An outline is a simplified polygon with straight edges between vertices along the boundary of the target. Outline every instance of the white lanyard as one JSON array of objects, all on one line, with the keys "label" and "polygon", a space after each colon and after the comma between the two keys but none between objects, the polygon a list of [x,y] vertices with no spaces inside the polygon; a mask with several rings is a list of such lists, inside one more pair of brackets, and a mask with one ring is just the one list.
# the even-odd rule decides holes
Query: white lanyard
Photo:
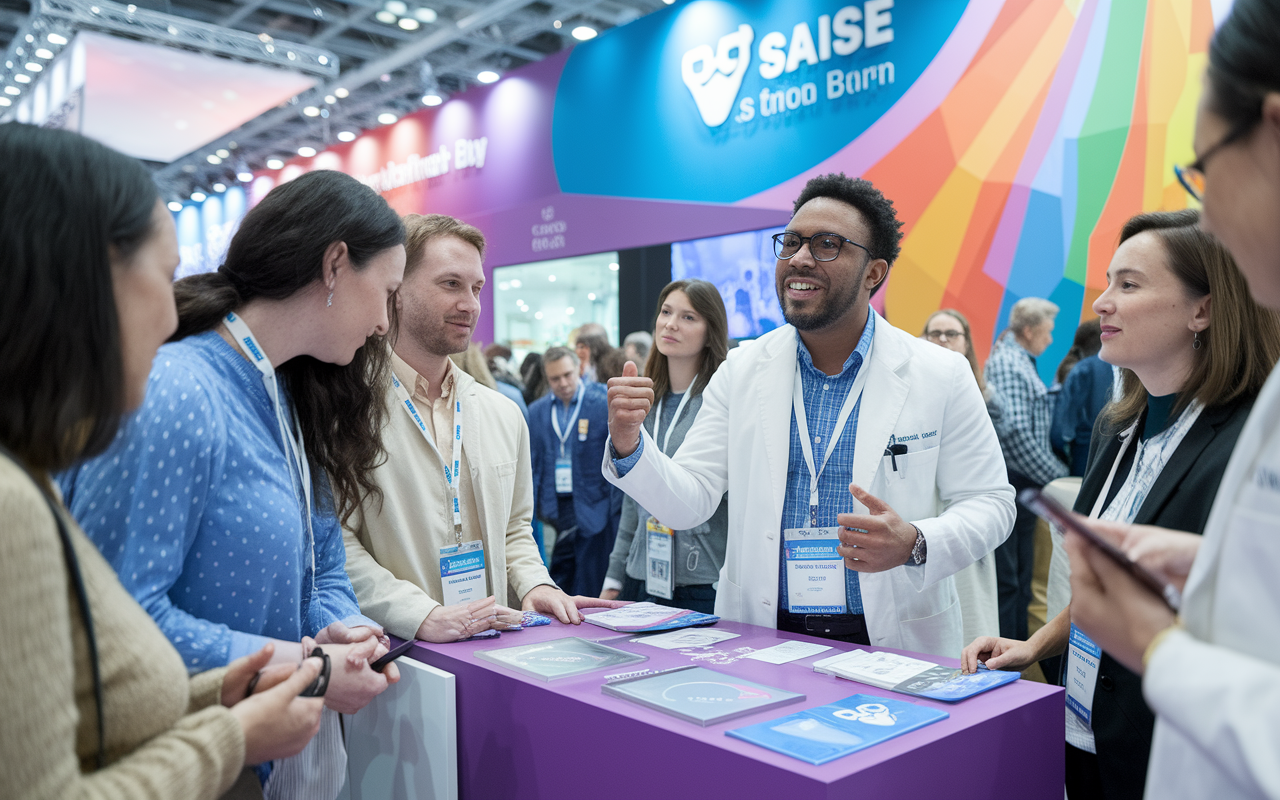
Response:
[{"label": "white lanyard", "polygon": [[816,466],[808,431],[801,374],[802,365],[797,363],[793,388],[793,404],[802,451],[810,476],[810,496],[809,500],[811,523],[816,525],[816,514],[818,503],[818,491],[819,479],[832,454],[854,408],[861,396],[866,383],[869,372],[871,353],[870,347],[863,360],[856,378],[844,400],[836,421],[834,429],[827,442],[821,466]]},{"label": "white lanyard", "polygon": [[[454,400],[453,451],[452,464],[444,464],[444,475],[450,495],[455,536],[458,544],[462,544],[462,520],[460,511],[459,488],[460,453],[462,448],[463,420],[463,413],[455,382]],[[433,452],[444,462],[444,458],[406,389],[393,372],[391,376],[394,387],[400,398],[402,406],[411,418]]]},{"label": "white lanyard", "polygon": [[288,415],[282,404],[274,367],[245,322],[233,312],[228,312],[223,321],[228,330],[262,375],[272,400],[287,460],[291,457],[298,470],[304,498],[304,511],[306,520],[311,567],[313,576],[315,571],[314,541],[310,511],[311,499],[311,478],[304,448],[300,422],[294,414],[293,436],[286,421]]},{"label": "white lanyard", "polygon": [[1119,466],[1127,450],[1128,444],[1136,432],[1138,420],[1135,420],[1131,426],[1121,434],[1122,443],[1106,480],[1099,494],[1089,515],[1089,519],[1097,519],[1104,510],[1109,492]]},{"label": "white lanyard", "polygon": [[[680,418],[682,412],[692,394],[692,385],[683,393],[671,422],[668,426],[665,437],[661,438],[660,450],[665,454],[670,455],[666,450],[671,434]],[[656,417],[654,422],[655,432],[655,440],[659,439],[663,405],[665,397],[658,400]]]},{"label": "white lanyard", "polygon": [[552,414],[552,422],[555,433],[559,440],[561,457],[565,452],[565,444],[573,428],[573,423],[578,417],[585,394],[585,385],[580,381],[576,394],[577,402],[571,417],[567,421],[563,434],[558,419],[558,411],[554,404],[557,398],[553,401]]}]

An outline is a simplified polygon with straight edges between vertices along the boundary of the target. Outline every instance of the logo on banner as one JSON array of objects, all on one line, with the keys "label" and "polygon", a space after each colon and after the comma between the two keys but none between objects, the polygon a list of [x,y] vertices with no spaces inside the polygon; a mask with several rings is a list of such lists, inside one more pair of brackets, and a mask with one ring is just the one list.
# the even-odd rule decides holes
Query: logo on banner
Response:
[{"label": "logo on banner", "polygon": [[[872,48],[894,42],[891,11],[895,0],[868,0],[861,6],[844,6],[831,15],[818,16],[816,40],[808,20],[795,23],[789,36],[778,30],[762,36],[758,48],[760,77],[769,82],[783,77],[782,84],[766,85],[757,97],[744,98],[733,121],[746,124],[758,115],[768,117],[819,103],[819,85],[811,81],[788,86],[784,76],[794,73],[803,65],[814,66],[840,56],[851,56],[861,48]],[[714,52],[708,43],[686,50],[681,61],[681,78],[691,93],[704,123],[712,129],[726,123],[751,62],[751,46],[755,38],[753,27],[744,23],[738,29],[721,37]],[[831,100],[895,82],[895,67],[892,60],[854,70],[830,69],[825,74],[826,99]]]},{"label": "logo on banner", "polygon": [[[790,180],[848,146],[893,107],[935,61],[969,7],[979,0],[929,0],[912,7],[890,0],[687,0],[643,17],[572,49],[557,84],[552,125],[552,148],[557,182],[564,193],[693,202],[736,203]],[[533,235],[553,250],[560,231],[541,227]]]}]

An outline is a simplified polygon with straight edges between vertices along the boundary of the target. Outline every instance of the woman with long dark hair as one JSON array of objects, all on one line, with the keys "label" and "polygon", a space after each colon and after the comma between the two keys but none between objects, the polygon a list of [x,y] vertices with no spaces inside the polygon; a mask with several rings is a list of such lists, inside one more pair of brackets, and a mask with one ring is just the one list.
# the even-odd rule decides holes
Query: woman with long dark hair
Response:
[{"label": "woman with long dark hair", "polygon": [[213,799],[225,793],[241,775],[257,792],[257,780],[241,766],[299,753],[319,725],[322,700],[297,697],[319,672],[319,658],[268,669],[246,700],[250,681],[272,655],[270,647],[189,678],[181,657],[142,607],[129,594],[55,494],[49,475],[110,446],[122,416],[141,405],[153,356],[176,325],[172,282],[179,255],[174,225],[146,169],[138,162],[77,134],[11,123],[0,126],[0,249],[5,290],[0,296],[0,507],[0,602],[4,607],[0,660],[0,798],[116,797]]},{"label": "woman with long dark hair", "polygon": [[[143,406],[107,451],[61,477],[70,508],[129,589],[160,625],[193,671],[220,666],[272,642],[278,659],[299,659],[314,637],[333,663],[325,705],[336,712],[355,713],[397,676],[370,671],[366,661],[380,649],[381,629],[361,615],[347,575],[341,523],[374,490],[369,474],[382,453],[379,432],[386,411],[379,391],[386,374],[387,349],[378,341],[389,329],[389,301],[401,282],[405,260],[401,220],[377,193],[340,172],[316,171],[277,187],[246,215],[218,272],[185,278],[176,285],[178,328],[154,360]],[[327,713],[320,733],[303,757],[276,764],[262,775],[268,797],[333,798],[345,779],[345,758],[335,713]]]},{"label": "woman with long dark hair", "polygon": [[[645,369],[646,376],[653,378],[656,403],[643,424],[665,454],[675,455],[701,407],[701,393],[728,353],[727,317],[722,298],[715,286],[703,280],[682,280],[669,283],[660,294],[654,330],[654,347],[650,352]],[[624,498],[621,519],[601,597],[605,599],[643,600],[712,614],[715,602],[714,584],[723,565],[727,539],[727,495],[709,520],[695,529],[671,531],[628,497]]]}]

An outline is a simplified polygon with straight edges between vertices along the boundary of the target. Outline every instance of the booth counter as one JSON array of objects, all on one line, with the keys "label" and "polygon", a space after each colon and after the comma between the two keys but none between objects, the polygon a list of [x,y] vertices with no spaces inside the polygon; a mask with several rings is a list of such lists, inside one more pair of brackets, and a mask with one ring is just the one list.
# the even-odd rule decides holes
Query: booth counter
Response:
[{"label": "booth counter", "polygon": [[[970,798],[1021,797],[1060,800],[1064,776],[1063,736],[1064,702],[1061,688],[1021,680],[954,705],[912,697],[812,672],[813,662],[856,646],[732,622],[719,622],[715,627],[741,636],[703,648],[669,651],[631,641],[636,637],[585,624],[577,627],[557,623],[505,634],[495,639],[445,644],[418,643],[407,656],[456,677],[458,796],[467,800],[510,798],[699,798]],[[726,731],[860,694],[884,696],[946,711],[948,718],[819,767],[725,735]],[[705,727],[602,693],[605,676],[640,669],[660,670],[692,664],[807,696],[805,700]],[[477,657],[476,653],[561,638],[579,637],[649,657],[647,662],[548,682],[525,676]],[[834,645],[834,649],[779,666],[745,658],[745,654],[792,639]]]}]

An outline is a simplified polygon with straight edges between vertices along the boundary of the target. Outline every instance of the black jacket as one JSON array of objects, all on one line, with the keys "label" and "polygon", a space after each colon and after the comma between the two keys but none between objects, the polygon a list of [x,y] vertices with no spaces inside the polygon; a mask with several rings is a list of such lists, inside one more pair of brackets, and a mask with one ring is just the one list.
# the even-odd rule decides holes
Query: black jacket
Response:
[{"label": "black jacket", "polygon": [[[1252,396],[1204,410],[1182,440],[1155,482],[1134,519],[1134,524],[1147,524],[1202,534],[1228,460],[1254,402]],[[1155,720],[1142,695],[1141,678],[1103,652],[1092,709],[1092,727],[1095,735],[1098,765],[1107,800],[1142,798]],[[1110,429],[1099,419],[1092,439],[1088,465],[1074,508],[1078,513],[1090,513],[1120,448],[1120,432]],[[1130,445],[1108,492],[1110,503],[1128,475],[1136,448]]]}]

